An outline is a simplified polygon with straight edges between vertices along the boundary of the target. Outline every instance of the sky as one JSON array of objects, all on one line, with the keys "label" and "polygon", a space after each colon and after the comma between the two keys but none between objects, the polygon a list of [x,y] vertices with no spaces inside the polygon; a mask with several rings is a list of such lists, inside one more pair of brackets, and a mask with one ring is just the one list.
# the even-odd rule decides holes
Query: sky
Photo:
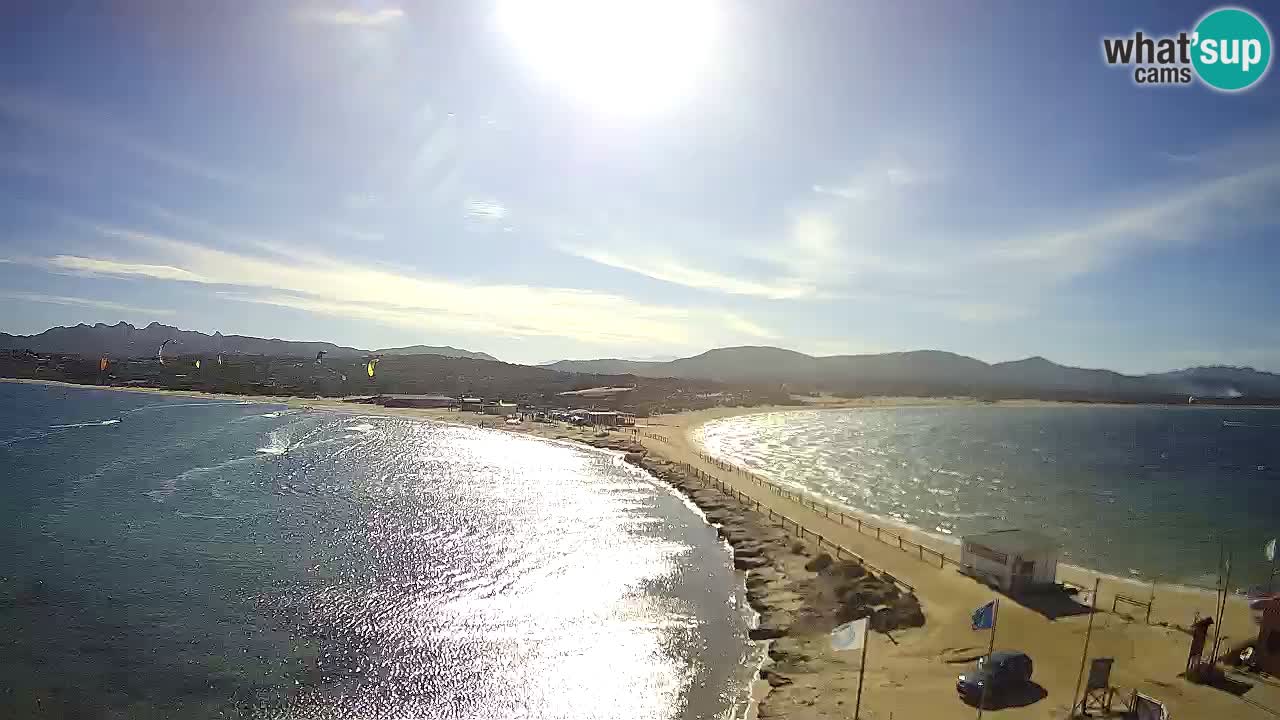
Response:
[{"label": "sky", "polygon": [[[0,330],[27,334],[55,325],[122,321],[377,348],[422,343],[484,351],[511,362],[688,356],[722,345],[773,345],[823,355],[940,348],[994,362],[1038,355],[1068,364],[1143,373],[1204,364],[1247,365],[1280,372],[1280,244],[1280,80],[1273,72],[1247,92],[1224,94],[1203,86],[1143,87],[1102,59],[1102,37],[1187,30],[1214,5],[1203,3],[994,3],[854,2],[847,0],[505,0],[216,3],[153,1],[113,3],[11,3],[0,13]],[[1257,3],[1264,22],[1280,16]]]}]

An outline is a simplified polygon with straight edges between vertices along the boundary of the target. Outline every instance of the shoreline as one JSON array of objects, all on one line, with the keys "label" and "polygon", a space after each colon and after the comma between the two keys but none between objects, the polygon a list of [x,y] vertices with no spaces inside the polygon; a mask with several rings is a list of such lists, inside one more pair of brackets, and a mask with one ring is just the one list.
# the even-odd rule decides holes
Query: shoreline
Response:
[{"label": "shoreline", "polygon": [[[761,492],[761,487],[700,460],[692,432],[709,420],[754,413],[819,409],[794,407],[722,408],[654,417],[637,430],[656,431],[660,442],[618,431],[599,438],[589,430],[550,424],[506,425],[504,418],[451,411],[380,407],[328,399],[259,397],[178,391],[139,390],[180,396],[255,402],[370,416],[397,416],[522,433],[553,440],[572,441],[615,452],[688,497],[732,547],[734,567],[745,570],[748,600],[760,617],[750,639],[765,642],[763,666],[748,690],[748,704],[760,718],[783,717],[805,718],[849,714],[858,660],[830,650],[827,625],[841,605],[832,602],[833,584],[807,565],[823,553],[769,522],[774,512],[804,524],[806,530],[847,547],[870,563],[912,584],[925,620],[925,626],[870,635],[863,717],[971,717],[974,709],[955,700],[954,677],[985,649],[985,635],[968,629],[968,613],[999,595],[948,568],[943,570],[828,519],[797,501]],[[1256,690],[1247,700],[1178,678],[1190,638],[1172,625],[1186,623],[1200,606],[1211,614],[1211,596],[1168,589],[1156,597],[1154,625],[1108,610],[1115,581],[1104,577],[1089,655],[1117,658],[1111,681],[1126,692],[1134,688],[1165,701],[1175,717],[1272,718],[1272,713],[1255,705]],[[1008,599],[1001,606],[998,648],[1028,649],[1036,660],[1036,681],[1047,696],[1028,705],[1001,711],[1007,718],[1060,717],[1070,706],[1088,614],[1050,619]],[[1225,624],[1225,634],[1233,643],[1254,627],[1242,599],[1232,598]],[[723,491],[690,479],[686,467],[715,476]],[[901,407],[880,399],[838,407]],[[1072,579],[1076,568],[1060,565],[1060,579]],[[912,406],[951,404],[912,399]],[[138,390],[65,384],[71,388]],[[928,548],[937,540],[912,534]],[[1279,704],[1268,695],[1260,701],[1273,707]],[[1124,585],[1150,586],[1121,578]],[[1096,576],[1085,571],[1084,583]]]},{"label": "shoreline", "polygon": [[[572,442],[607,449],[590,441],[591,430],[555,424],[542,425],[526,422],[517,426],[507,425],[502,417],[462,413],[448,409],[391,408],[378,405],[348,402],[339,398],[304,398],[293,396],[254,396],[169,389],[90,385],[37,379],[0,378],[0,382],[119,392],[126,392],[281,405],[297,409],[333,410],[356,415],[421,418],[458,426],[487,428],[535,436],[551,440]],[[702,426],[713,421],[760,414],[830,410],[916,408],[967,406],[1019,407],[1064,406],[1146,407],[1126,404],[1082,403],[1030,400],[1015,400],[987,403],[968,398],[871,397],[855,399],[821,400],[809,406],[772,405],[744,407],[721,407],[653,416],[641,427],[678,428],[688,448],[703,448],[694,435]],[[943,537],[915,525],[848,506],[803,488],[795,488],[801,492],[868,522],[890,527],[916,542],[936,551],[954,553],[960,544],[958,538]],[[1059,561],[1059,568],[1069,570],[1067,579],[1083,586],[1094,579],[1125,584],[1137,589],[1149,589],[1153,581],[1119,575]],[[1160,587],[1191,594],[1213,596],[1213,588],[1155,581]],[[649,452],[661,453],[660,448],[648,448]]]},{"label": "shoreline", "polygon": [[[657,417],[682,430],[684,442],[691,448],[710,453],[696,435],[702,427],[711,422],[753,415],[817,410],[884,409],[910,407],[941,407],[970,405],[961,401],[931,403],[925,402],[912,402],[908,401],[900,404],[881,403],[793,409],[786,406],[771,406],[765,409],[747,408],[718,408],[711,411],[699,411],[661,416]],[[856,508],[793,483],[792,488],[825,504],[842,509],[846,514],[892,529],[933,550],[952,553],[958,558],[961,538],[954,536],[945,536],[905,521]],[[1153,582],[1161,588],[1178,592],[1212,597],[1217,591],[1212,588],[1182,583],[1162,582],[1157,578],[1128,577],[1058,560],[1058,568],[1068,570],[1068,579],[1081,585],[1094,579],[1125,584],[1137,590],[1149,591]],[[1080,405],[1079,403],[1033,402],[1014,401],[1005,406],[1018,407]],[[740,469],[778,483],[766,474],[746,468]],[[1244,595],[1234,591],[1230,597],[1243,599]],[[1132,407],[1124,404],[1109,404],[1105,407]]]}]

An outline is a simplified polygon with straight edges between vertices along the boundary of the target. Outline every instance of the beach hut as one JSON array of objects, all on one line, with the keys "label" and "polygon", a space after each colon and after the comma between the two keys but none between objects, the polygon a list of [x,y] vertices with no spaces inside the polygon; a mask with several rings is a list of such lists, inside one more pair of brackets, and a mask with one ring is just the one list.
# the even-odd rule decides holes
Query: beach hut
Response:
[{"label": "beach hut", "polygon": [[1035,531],[1016,529],[1006,529],[963,537],[961,562],[968,573],[1012,594],[1055,583],[1057,565],[1062,545],[1053,538]]}]

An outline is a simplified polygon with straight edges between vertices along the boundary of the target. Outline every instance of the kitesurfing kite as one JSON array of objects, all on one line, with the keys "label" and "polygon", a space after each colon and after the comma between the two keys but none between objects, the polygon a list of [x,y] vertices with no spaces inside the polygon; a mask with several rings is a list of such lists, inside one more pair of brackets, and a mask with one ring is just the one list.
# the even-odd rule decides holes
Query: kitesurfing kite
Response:
[{"label": "kitesurfing kite", "polygon": [[367,367],[367,371],[368,377],[373,378],[375,375],[375,370],[376,366],[379,361],[379,358],[372,358],[368,363]]},{"label": "kitesurfing kite", "polygon": [[223,365],[224,359],[222,354],[217,355],[217,361],[220,367]]},{"label": "kitesurfing kite", "polygon": [[177,341],[171,338],[164,341],[159,347],[157,353],[157,357],[159,361],[162,366],[164,363],[164,358],[163,354],[164,348],[169,344]]},{"label": "kitesurfing kite", "polygon": [[99,367],[100,371],[106,371],[109,365],[108,359],[104,356],[100,358]]},{"label": "kitesurfing kite", "polygon": [[194,363],[194,367],[197,369],[201,369],[201,360],[197,359]]},{"label": "kitesurfing kite", "polygon": [[318,365],[322,364],[322,359],[327,355],[327,351],[323,350],[317,351],[316,357],[314,362]]}]

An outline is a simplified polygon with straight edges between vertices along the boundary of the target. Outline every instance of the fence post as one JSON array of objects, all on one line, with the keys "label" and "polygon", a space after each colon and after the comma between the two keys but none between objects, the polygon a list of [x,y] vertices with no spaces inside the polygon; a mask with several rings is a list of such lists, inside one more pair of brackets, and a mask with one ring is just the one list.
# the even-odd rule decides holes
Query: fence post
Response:
[{"label": "fence post", "polygon": [[903,550],[903,542],[902,537],[900,534],[898,537],[899,550]]},{"label": "fence post", "polygon": [[879,542],[881,539],[881,528],[877,526],[876,529],[876,537]]}]

